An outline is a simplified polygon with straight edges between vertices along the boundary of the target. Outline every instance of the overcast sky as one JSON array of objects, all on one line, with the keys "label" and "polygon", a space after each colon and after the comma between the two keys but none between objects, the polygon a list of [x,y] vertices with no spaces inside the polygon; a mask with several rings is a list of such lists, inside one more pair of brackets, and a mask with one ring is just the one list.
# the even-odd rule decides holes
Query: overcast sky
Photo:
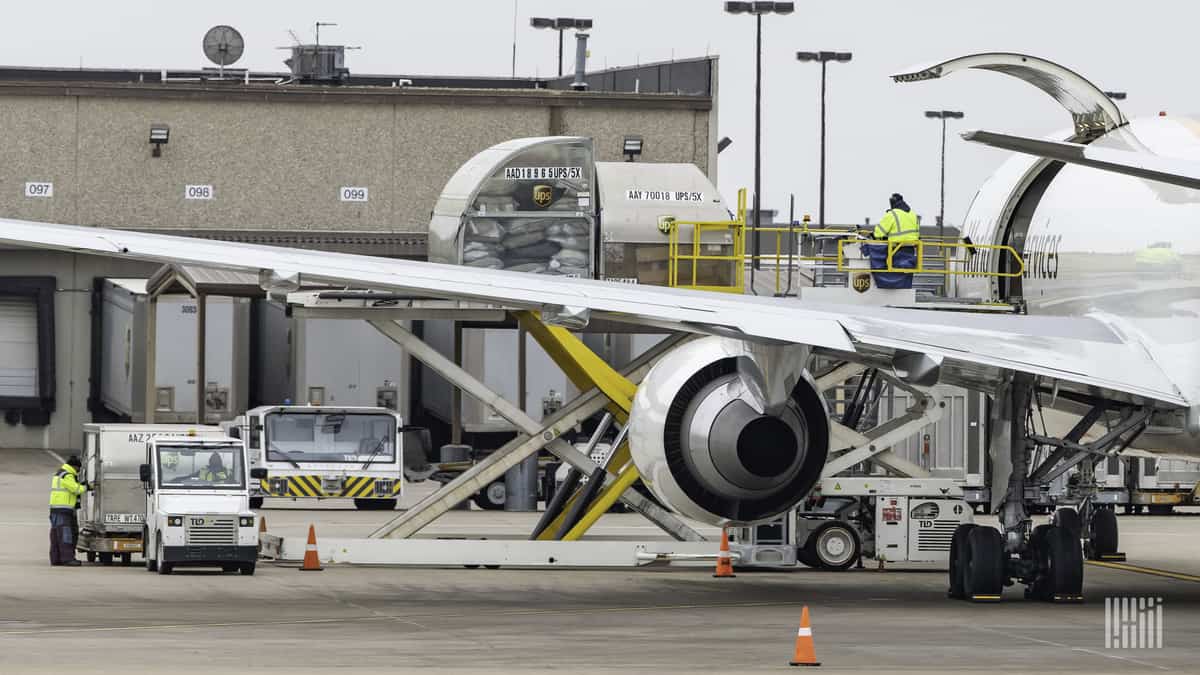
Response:
[{"label": "overcast sky", "polygon": [[[986,3],[943,0],[800,2],[794,14],[764,19],[763,206],[786,210],[789,193],[795,193],[798,213],[817,212],[819,66],[795,61],[796,50],[852,51],[853,62],[829,66],[827,218],[831,222],[861,222],[865,215],[877,220],[891,191],[899,191],[931,222],[937,212],[940,124],[923,116],[924,109],[958,109],[967,115],[952,128],[978,128],[1041,135],[1069,126],[1067,114],[1045,95],[1011,78],[988,72],[967,72],[944,80],[899,86],[886,76],[909,65],[983,51],[1016,51],[1049,58],[1073,69],[1105,88],[1130,92],[1121,105],[1127,116],[1192,113],[1200,110],[1200,87],[1195,87],[1195,31],[1200,22],[1200,5],[1170,0],[1115,1],[1013,0]],[[514,28],[513,0],[283,2],[212,0],[198,2],[55,0],[41,3],[7,3],[0,64],[24,66],[194,68],[207,65],[199,45],[209,26],[223,22],[237,27],[247,39],[246,54],[238,65],[256,70],[282,70],[289,28],[308,41],[314,20],[340,23],[323,31],[323,41],[363,46],[347,56],[351,72],[509,76]],[[594,18],[589,69],[715,54],[720,55],[719,134],[735,141],[719,158],[720,190],[731,204],[737,188],[753,184],[754,19],[724,14],[721,0],[520,0],[516,4],[517,76],[549,75],[556,69],[556,33],[528,28],[530,16],[580,16]],[[969,146],[952,133],[948,141],[947,222],[959,222],[976,188],[1005,157],[1001,151]]]}]

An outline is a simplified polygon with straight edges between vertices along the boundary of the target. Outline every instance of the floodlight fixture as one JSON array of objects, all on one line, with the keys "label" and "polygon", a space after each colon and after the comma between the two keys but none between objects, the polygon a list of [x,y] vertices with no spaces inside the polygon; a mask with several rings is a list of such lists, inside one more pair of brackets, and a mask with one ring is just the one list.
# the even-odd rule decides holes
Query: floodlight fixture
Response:
[{"label": "floodlight fixture", "polygon": [[152,157],[161,157],[161,146],[167,144],[169,141],[170,130],[168,125],[163,123],[152,123],[150,128],[149,141],[153,146],[152,153]]},{"label": "floodlight fixture", "polygon": [[634,157],[642,154],[644,142],[643,137],[639,135],[629,135],[624,137],[623,144],[623,153],[629,162],[634,161]]}]

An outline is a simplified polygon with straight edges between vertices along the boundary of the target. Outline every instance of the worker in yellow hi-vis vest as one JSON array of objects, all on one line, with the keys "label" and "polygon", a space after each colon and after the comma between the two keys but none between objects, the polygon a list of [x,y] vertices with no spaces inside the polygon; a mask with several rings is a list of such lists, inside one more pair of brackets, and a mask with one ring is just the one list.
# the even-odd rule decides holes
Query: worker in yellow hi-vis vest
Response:
[{"label": "worker in yellow hi-vis vest", "polygon": [[[888,270],[888,250],[891,249],[891,269],[915,269],[917,265],[917,245],[920,227],[917,217],[899,193],[893,193],[889,200],[890,207],[873,230],[874,240],[886,241],[887,245],[874,245],[868,246],[872,270]],[[873,274],[877,288],[894,289],[912,288],[914,274],[910,272],[901,272],[875,271]]]},{"label": "worker in yellow hi-vis vest", "polygon": [[81,467],[81,460],[76,456],[71,456],[51,478],[49,503],[51,528],[50,533],[50,561],[53,566],[78,566],[82,564],[75,558],[78,533],[76,510],[79,506],[80,497],[92,486],[86,481],[78,481],[78,473]]}]

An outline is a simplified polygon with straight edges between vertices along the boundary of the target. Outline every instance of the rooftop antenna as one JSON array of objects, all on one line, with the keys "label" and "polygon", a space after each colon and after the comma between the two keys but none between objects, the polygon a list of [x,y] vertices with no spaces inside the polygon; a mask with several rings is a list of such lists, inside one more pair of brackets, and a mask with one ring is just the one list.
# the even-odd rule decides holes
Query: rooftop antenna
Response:
[{"label": "rooftop antenna", "polygon": [[337,23],[316,21],[315,24],[315,44],[319,46],[320,44],[320,30],[322,26],[337,26]]},{"label": "rooftop antenna", "polygon": [[207,58],[219,67],[219,76],[223,79],[225,66],[231,65],[239,60],[244,52],[244,40],[241,34],[231,26],[225,25],[218,25],[209,29],[204,36],[202,42],[203,51]]},{"label": "rooftop antenna", "polygon": [[[293,29],[287,29],[287,32],[294,41],[295,45],[302,45],[303,43]],[[288,49],[288,47],[279,47],[279,49]]]}]

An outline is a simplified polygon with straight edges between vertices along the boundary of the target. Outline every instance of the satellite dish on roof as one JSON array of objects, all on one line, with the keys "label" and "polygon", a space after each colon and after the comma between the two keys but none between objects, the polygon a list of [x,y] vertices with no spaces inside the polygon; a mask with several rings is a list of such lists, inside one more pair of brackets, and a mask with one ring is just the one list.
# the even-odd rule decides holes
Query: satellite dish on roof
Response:
[{"label": "satellite dish on roof", "polygon": [[244,40],[241,34],[231,26],[225,25],[217,25],[207,31],[203,39],[203,51],[208,59],[222,68],[238,61],[244,52]]}]

